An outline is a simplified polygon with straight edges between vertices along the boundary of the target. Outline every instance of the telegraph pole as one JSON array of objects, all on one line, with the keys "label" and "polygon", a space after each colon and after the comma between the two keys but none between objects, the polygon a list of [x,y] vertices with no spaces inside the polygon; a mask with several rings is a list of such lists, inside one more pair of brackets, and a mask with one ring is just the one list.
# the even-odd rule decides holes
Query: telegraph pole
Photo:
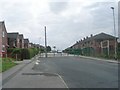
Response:
[{"label": "telegraph pole", "polygon": [[47,59],[47,43],[46,32],[46,25],[45,27],[45,56]]}]

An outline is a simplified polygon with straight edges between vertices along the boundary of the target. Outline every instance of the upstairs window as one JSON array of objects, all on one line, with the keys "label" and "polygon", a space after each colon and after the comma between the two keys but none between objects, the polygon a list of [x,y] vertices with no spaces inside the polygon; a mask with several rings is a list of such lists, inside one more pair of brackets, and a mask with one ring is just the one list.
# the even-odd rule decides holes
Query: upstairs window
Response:
[{"label": "upstairs window", "polygon": [[5,37],[5,32],[3,30],[2,35],[2,37]]},{"label": "upstairs window", "polygon": [[2,45],[2,52],[6,51],[5,50],[5,45]]}]

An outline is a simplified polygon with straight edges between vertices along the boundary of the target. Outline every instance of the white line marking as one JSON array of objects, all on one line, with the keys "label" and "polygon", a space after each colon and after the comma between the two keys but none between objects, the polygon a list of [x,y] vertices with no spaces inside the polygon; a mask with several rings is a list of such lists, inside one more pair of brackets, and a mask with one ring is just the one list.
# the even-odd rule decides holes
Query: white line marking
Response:
[{"label": "white line marking", "polygon": [[36,60],[36,62],[40,63],[40,60]]},{"label": "white line marking", "polygon": [[69,90],[68,86],[67,85],[63,79],[59,74],[55,74],[57,75],[58,75],[58,76],[64,84],[66,87],[67,89],[68,87],[68,90]]},{"label": "white line marking", "polygon": [[37,65],[40,63],[36,62],[34,63]]}]

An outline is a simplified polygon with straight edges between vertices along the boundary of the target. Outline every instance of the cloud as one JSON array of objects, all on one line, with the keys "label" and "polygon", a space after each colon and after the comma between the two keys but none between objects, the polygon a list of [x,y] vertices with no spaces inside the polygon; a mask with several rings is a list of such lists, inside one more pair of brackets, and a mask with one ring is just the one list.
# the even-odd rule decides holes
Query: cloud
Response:
[{"label": "cloud", "polygon": [[58,14],[65,10],[67,6],[67,2],[49,2],[49,5],[50,9],[53,13]]},{"label": "cloud", "polygon": [[57,49],[64,49],[73,44],[80,39],[90,35],[92,32],[92,34],[96,34],[102,31],[111,34],[113,34],[113,25],[112,12],[110,8],[110,6],[114,6],[116,7],[114,3],[106,2],[100,3],[102,2],[96,2],[95,0],[84,2],[86,1],[80,0],[60,1],[55,0],[51,2],[46,0],[11,0],[13,1],[5,0],[0,0],[0,9],[1,15],[0,19],[5,21],[8,33],[9,32],[14,32],[18,31],[19,33],[23,33],[25,37],[30,39],[31,42],[36,43],[40,43],[44,46],[44,26],[47,26],[47,37],[48,45],[52,46],[56,45]]},{"label": "cloud", "polygon": [[84,7],[88,10],[89,10],[91,15],[92,15],[93,19],[93,24],[92,22],[93,29],[95,32],[96,34],[96,30],[98,32],[102,31],[100,32],[104,32],[114,35],[113,26],[113,12],[110,7],[113,7],[111,6],[115,7],[116,11],[115,9],[116,24],[116,31],[118,35],[117,28],[117,19],[118,21],[117,12],[117,8],[116,4],[118,3],[112,2],[96,2],[98,3],[94,3],[93,5],[86,7],[88,8]]}]

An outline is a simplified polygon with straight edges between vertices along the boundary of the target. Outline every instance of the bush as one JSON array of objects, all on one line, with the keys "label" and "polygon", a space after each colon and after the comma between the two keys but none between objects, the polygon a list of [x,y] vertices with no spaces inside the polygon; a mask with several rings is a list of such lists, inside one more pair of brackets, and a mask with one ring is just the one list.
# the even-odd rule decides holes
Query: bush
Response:
[{"label": "bush", "polygon": [[23,49],[16,48],[14,50],[13,48],[12,55],[18,54],[21,54],[21,50]]},{"label": "bush", "polygon": [[7,50],[9,51],[8,52],[10,56],[11,57],[15,58],[16,53],[18,57],[18,59],[22,60],[25,59],[30,59],[35,56],[35,55],[39,53],[39,49],[37,48],[33,48],[25,49],[15,48],[11,48]]},{"label": "bush", "polygon": [[24,59],[30,59],[30,53],[28,49],[22,49],[21,52],[21,57],[22,61]]},{"label": "bush", "polygon": [[120,61],[120,42],[118,45],[117,53],[117,57]]}]

